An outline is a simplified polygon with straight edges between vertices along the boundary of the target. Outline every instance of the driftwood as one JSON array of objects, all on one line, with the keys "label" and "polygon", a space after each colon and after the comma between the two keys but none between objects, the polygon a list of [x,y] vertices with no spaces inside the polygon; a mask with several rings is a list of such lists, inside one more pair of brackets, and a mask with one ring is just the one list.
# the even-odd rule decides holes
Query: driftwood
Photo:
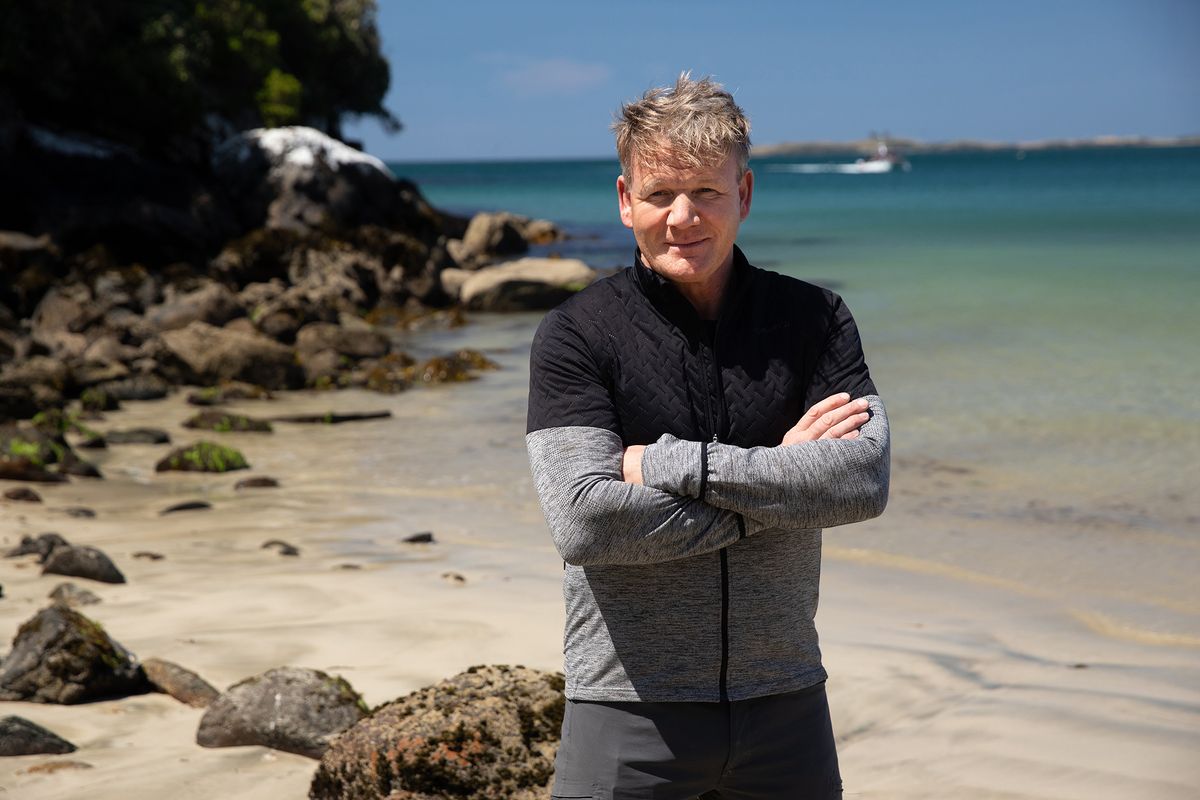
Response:
[{"label": "driftwood", "polygon": [[298,423],[305,424],[336,424],[349,422],[392,417],[391,411],[384,411],[338,414],[333,413],[274,416],[268,419],[272,422]]}]

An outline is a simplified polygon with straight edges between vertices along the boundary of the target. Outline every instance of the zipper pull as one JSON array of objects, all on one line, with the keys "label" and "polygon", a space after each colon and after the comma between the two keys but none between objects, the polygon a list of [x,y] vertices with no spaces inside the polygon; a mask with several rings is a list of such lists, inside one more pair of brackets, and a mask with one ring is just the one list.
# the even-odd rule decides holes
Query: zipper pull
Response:
[{"label": "zipper pull", "polygon": [[718,435],[714,434],[712,439],[712,443],[714,444],[718,443]]}]

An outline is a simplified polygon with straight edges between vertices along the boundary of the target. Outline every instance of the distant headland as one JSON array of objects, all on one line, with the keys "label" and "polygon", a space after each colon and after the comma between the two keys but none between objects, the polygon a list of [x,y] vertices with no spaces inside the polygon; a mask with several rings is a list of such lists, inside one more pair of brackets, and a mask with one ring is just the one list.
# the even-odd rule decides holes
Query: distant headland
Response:
[{"label": "distant headland", "polygon": [[1080,139],[1052,139],[1023,142],[997,142],[965,139],[935,142],[888,136],[872,137],[848,141],[787,142],[753,147],[753,155],[759,157],[803,155],[815,156],[854,153],[873,154],[880,142],[885,142],[890,150],[906,155],[943,153],[1004,151],[1027,151],[1074,149],[1191,147],[1200,146],[1200,135],[1175,137],[1117,136],[1103,136]]}]

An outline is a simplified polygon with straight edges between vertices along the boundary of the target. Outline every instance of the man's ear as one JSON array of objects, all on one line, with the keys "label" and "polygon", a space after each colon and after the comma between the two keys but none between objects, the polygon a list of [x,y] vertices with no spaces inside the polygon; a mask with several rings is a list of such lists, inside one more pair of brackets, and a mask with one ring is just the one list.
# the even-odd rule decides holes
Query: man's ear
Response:
[{"label": "man's ear", "polygon": [[753,192],[754,179],[753,172],[748,169],[739,182],[739,192],[740,214],[742,220],[745,220],[750,211],[751,203]]},{"label": "man's ear", "polygon": [[624,175],[618,175],[616,185],[621,222],[628,228],[633,228],[632,217],[632,199],[630,191],[631,187],[627,186]]}]

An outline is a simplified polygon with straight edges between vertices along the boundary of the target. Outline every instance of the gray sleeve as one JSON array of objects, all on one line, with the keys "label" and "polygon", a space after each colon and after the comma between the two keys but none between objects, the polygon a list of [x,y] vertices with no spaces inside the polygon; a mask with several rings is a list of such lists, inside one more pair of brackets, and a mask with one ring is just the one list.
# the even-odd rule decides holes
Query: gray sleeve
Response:
[{"label": "gray sleeve", "polygon": [[548,524],[561,557],[572,565],[659,563],[717,550],[744,536],[744,522],[739,514],[714,507],[697,499],[623,481],[622,462],[624,447],[619,435],[601,428],[571,426],[541,429],[528,434],[526,438],[535,486]]},{"label": "gray sleeve", "polygon": [[868,395],[870,417],[855,440],[820,440],[785,446],[744,448],[721,444],[684,441],[665,435],[644,451],[642,465],[644,484],[676,495],[701,499],[707,504],[745,515],[751,533],[764,528],[804,529],[830,527],[869,519],[882,513],[887,502],[890,473],[890,437],[886,412],[879,396]]}]

